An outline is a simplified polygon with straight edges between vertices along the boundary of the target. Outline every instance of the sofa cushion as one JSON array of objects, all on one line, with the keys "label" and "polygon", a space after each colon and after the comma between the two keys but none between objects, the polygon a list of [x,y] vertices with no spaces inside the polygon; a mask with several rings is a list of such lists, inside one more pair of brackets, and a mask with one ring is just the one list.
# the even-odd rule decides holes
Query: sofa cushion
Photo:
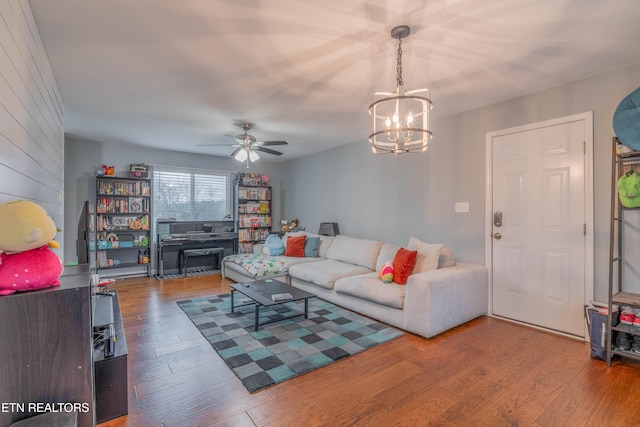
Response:
[{"label": "sofa cushion", "polygon": [[297,264],[289,267],[289,275],[294,278],[308,282],[329,289],[333,289],[335,281],[343,277],[368,273],[372,271],[364,267],[351,264],[331,259],[324,259],[319,261]]},{"label": "sofa cushion", "polygon": [[421,273],[421,272],[438,269],[440,251],[443,245],[442,243],[436,244],[431,244],[421,241],[414,237],[410,237],[407,248],[410,250],[414,250],[418,252],[413,272],[413,274]]},{"label": "sofa cushion", "polygon": [[350,237],[342,235],[337,235],[328,250],[327,257],[328,258],[364,267],[370,270],[375,270],[376,266],[376,261],[379,255],[382,243],[375,241]]},{"label": "sofa cushion", "polygon": [[308,237],[319,237],[318,257],[326,258],[328,249],[331,245],[334,239],[334,236],[323,236],[316,234],[311,233],[304,231],[300,231],[296,232],[286,232],[282,238],[283,243],[286,248],[286,243],[289,236],[294,236],[305,235]]},{"label": "sofa cushion", "polygon": [[400,285],[405,285],[409,276],[411,275],[414,268],[417,256],[417,251],[411,251],[400,247],[393,261],[394,277],[394,282]]},{"label": "sofa cushion", "polygon": [[[326,258],[327,256],[328,250],[329,248],[332,244],[334,240],[334,236],[316,236],[320,238],[320,242],[318,252],[318,256],[321,257]],[[313,235],[311,236],[315,236],[317,235]]]},{"label": "sofa cushion", "polygon": [[314,257],[314,258],[318,256],[318,250],[320,242],[320,238],[318,237],[306,236],[304,250],[304,256],[307,257]]},{"label": "sofa cushion", "polygon": [[304,234],[299,236],[288,236],[287,243],[285,247],[285,255],[293,257],[305,257],[305,252],[304,250],[306,237]]},{"label": "sofa cushion", "polygon": [[345,277],[338,280],[335,283],[334,289],[336,293],[346,294],[377,303],[388,306],[403,309],[406,286],[402,286],[394,283],[386,284],[380,281],[376,272],[361,275]]},{"label": "sofa cushion", "polygon": [[306,234],[302,231],[298,231],[296,232],[287,232],[283,235],[281,239],[286,251],[286,248],[289,237],[295,237],[304,235]]},{"label": "sofa cushion", "polygon": [[375,270],[379,271],[384,263],[392,263],[398,250],[399,250],[401,246],[391,243],[383,243],[378,257],[376,262],[376,266]]},{"label": "sofa cushion", "polygon": [[452,248],[443,247],[440,251],[439,261],[438,262],[438,268],[444,268],[451,267],[455,265],[455,254]]}]

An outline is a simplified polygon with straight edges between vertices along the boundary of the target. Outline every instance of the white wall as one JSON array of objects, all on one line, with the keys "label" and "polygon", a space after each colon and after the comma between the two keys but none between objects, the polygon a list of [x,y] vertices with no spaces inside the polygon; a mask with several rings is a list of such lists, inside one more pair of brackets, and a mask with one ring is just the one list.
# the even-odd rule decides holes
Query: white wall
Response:
[{"label": "white wall", "polygon": [[[279,164],[261,161],[255,162],[248,170],[244,165],[229,157],[199,155],[167,150],[150,150],[146,148],[132,145],[90,141],[67,135],[65,142],[65,209],[67,213],[63,232],[68,242],[75,242],[77,235],[77,220],[82,204],[86,200],[95,201],[95,176],[103,164],[115,166],[116,173],[128,172],[130,163],[145,163],[151,165],[158,165],[230,172],[253,172],[270,175],[273,198],[273,218],[274,224],[279,221],[281,209],[281,181]],[[76,243],[65,246],[64,263],[77,261]]]},{"label": "white wall", "polygon": [[[63,220],[63,104],[27,0],[0,0],[0,177],[0,203],[21,199],[30,200],[40,204],[51,214],[57,226],[61,227]],[[55,238],[64,246],[63,234],[59,233]]]},{"label": "white wall", "polygon": [[[640,64],[508,101],[438,120],[433,123],[434,137],[427,152],[397,156],[371,154],[367,140],[287,162],[283,170],[283,187],[284,213],[287,217],[298,217],[302,225],[316,231],[321,221],[337,221],[343,234],[405,244],[412,235],[432,243],[443,242],[454,249],[459,260],[484,264],[485,196],[486,177],[485,164],[485,136],[487,132],[594,110],[595,283],[596,299],[606,301],[609,264],[609,221],[611,182],[611,140],[613,133],[611,122],[615,109],[622,98],[640,85]],[[470,201],[470,213],[454,213],[455,201]],[[437,110],[437,94],[432,95]]]}]

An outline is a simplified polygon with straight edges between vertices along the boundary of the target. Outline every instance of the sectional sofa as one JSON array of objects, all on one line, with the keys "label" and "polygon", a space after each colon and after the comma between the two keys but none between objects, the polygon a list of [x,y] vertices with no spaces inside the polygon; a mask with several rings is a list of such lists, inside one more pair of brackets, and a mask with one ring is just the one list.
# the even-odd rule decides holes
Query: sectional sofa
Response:
[{"label": "sectional sofa", "polygon": [[273,277],[316,295],[320,298],[418,335],[428,338],[487,313],[488,303],[488,271],[485,266],[455,261],[453,251],[438,245],[430,245],[412,237],[407,248],[418,251],[415,265],[404,285],[383,282],[379,276],[379,271],[385,263],[392,263],[401,247],[398,245],[340,235],[333,237],[303,233],[287,234],[282,239],[286,248],[288,239],[304,234],[306,240],[318,242],[316,253],[309,256],[273,256],[262,252],[264,248],[256,246],[253,254],[238,254],[225,257],[222,263],[222,275],[237,282]]}]

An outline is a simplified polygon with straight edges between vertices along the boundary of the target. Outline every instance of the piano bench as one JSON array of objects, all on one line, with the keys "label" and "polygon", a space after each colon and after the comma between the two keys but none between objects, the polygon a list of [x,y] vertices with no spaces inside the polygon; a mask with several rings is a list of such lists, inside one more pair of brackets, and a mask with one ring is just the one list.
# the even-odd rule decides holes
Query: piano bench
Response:
[{"label": "piano bench", "polygon": [[180,263],[180,272],[185,278],[187,275],[188,258],[192,257],[214,255],[216,256],[216,263],[213,268],[220,269],[221,261],[224,256],[224,247],[213,247],[211,248],[189,249],[180,249],[179,253]]}]

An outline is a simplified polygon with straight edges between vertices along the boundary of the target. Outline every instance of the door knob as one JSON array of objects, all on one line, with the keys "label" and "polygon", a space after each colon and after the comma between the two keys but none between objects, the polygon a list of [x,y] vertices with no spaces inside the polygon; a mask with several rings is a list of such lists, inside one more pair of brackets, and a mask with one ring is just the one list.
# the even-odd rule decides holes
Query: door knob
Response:
[{"label": "door knob", "polygon": [[500,240],[502,236],[501,233],[497,232],[493,235],[494,238],[499,240],[499,238]]}]

